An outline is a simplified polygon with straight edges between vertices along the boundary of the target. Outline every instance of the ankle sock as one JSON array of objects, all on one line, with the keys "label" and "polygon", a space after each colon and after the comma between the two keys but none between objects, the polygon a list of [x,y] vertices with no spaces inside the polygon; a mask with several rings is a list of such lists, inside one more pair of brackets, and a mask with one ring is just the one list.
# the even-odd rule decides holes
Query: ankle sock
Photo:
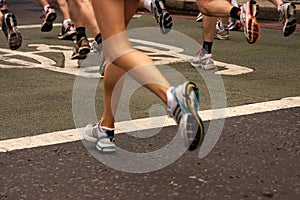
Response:
[{"label": "ankle sock", "polygon": [[63,26],[65,27],[72,23],[71,19],[67,19],[63,20]]},{"label": "ankle sock", "polygon": [[203,49],[209,54],[211,54],[213,42],[209,42],[205,41],[203,43]]},{"label": "ankle sock", "polygon": [[176,107],[177,103],[174,96],[172,92],[171,92],[174,87],[172,85],[167,91],[167,106],[169,110],[172,110]]},{"label": "ankle sock", "polygon": [[44,7],[44,11],[46,12],[49,6],[50,8],[51,6],[49,4],[45,6]]}]

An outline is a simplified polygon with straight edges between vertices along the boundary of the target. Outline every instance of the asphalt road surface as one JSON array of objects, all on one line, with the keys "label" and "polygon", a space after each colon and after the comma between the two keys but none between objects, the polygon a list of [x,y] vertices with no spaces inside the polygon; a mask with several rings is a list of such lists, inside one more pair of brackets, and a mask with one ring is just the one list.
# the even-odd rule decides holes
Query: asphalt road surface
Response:
[{"label": "asphalt road surface", "polygon": [[[98,153],[94,146],[89,146],[79,141],[11,151],[0,153],[0,199],[14,200],[19,199],[57,199],[61,200],[70,199],[138,199],[162,200],[209,199],[261,199],[296,200],[300,199],[300,108],[298,104],[291,108],[285,109],[274,109],[266,112],[226,118],[223,130],[217,143],[210,153],[205,158],[199,158],[199,151],[185,152],[177,160],[162,168],[151,172],[139,173],[131,173],[117,170],[92,156]],[[60,41],[55,38],[61,27],[55,27],[51,33],[41,33],[38,26],[34,28],[24,27],[20,29],[23,35],[23,44],[18,52],[30,53],[36,44],[62,45],[60,52],[25,54],[14,54],[13,58],[32,63],[39,68],[25,67],[21,69],[22,64],[7,66],[9,52],[3,36],[1,37],[0,82],[0,120],[0,141],[75,128],[72,110],[72,95],[75,78],[73,74],[59,73],[67,66],[69,54],[74,44],[69,41]],[[216,59],[227,63],[233,63],[253,70],[249,73],[232,76],[223,75],[228,106],[236,106],[300,96],[299,68],[300,58],[300,36],[298,31],[288,38],[284,38],[276,23],[265,22],[262,29],[263,34],[258,44],[247,45],[242,32],[232,32],[229,41],[215,41],[214,52]],[[167,126],[150,138],[137,138],[125,133],[116,135],[116,145],[120,148],[143,155],[160,149],[170,142],[177,131],[177,126]],[[34,1],[26,1],[10,0],[11,10],[18,16],[19,25],[39,25],[42,7]],[[134,118],[143,118],[149,115],[149,107],[158,102],[157,98],[142,90],[132,100],[133,104],[130,110]],[[201,42],[201,24],[181,17],[174,18],[174,29],[188,35],[196,41]],[[169,65],[194,81],[200,86],[203,82],[188,63],[175,64]],[[130,27],[147,26],[155,26],[155,21],[147,14],[133,21]],[[201,86],[204,92],[200,110],[211,109],[206,87]],[[40,66],[34,55],[39,55],[54,60],[46,66]],[[95,99],[100,103],[96,107],[101,113],[102,105],[100,96]],[[122,165],[127,166],[133,162],[129,157]],[[205,125],[207,130],[214,121],[206,121]],[[158,159],[152,162],[158,166],[164,161]],[[61,22],[62,18],[58,10],[57,24]],[[45,69],[51,65],[55,66],[56,71]],[[144,164],[138,162],[133,164],[140,167]],[[104,92],[100,86],[98,96]],[[210,77],[212,72],[203,72]],[[104,155],[112,159],[114,155]],[[224,70],[221,63],[219,69]]]}]

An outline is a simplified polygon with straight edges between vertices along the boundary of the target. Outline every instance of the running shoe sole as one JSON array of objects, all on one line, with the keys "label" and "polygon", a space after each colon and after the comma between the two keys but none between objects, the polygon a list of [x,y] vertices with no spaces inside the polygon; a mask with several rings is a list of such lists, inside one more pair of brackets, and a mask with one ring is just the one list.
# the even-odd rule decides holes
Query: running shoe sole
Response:
[{"label": "running shoe sole", "polygon": [[179,87],[173,89],[172,93],[173,93],[177,103],[178,104],[172,112],[172,116],[179,126],[179,130],[186,141],[189,151],[193,151],[203,143],[204,138],[205,134],[204,129],[204,124],[201,118],[198,113],[198,106],[199,102],[198,97],[199,92],[194,83],[190,82],[187,82],[182,85],[178,86]]},{"label": "running shoe sole", "polygon": [[252,0],[248,2],[247,1],[248,14],[248,18],[246,23],[244,27],[244,32],[246,37],[249,44],[252,44],[259,40],[260,34],[260,26],[256,19],[256,18],[258,15],[259,6],[258,5],[256,1],[252,1]]},{"label": "running shoe sole", "polygon": [[285,12],[284,15],[286,16],[286,20],[284,21],[283,28],[284,36],[287,37],[293,33],[296,29],[297,22],[296,17],[296,7],[294,3],[288,3],[287,5],[287,9],[283,12]]},{"label": "running shoe sole", "polygon": [[[190,112],[191,113],[188,113],[186,118],[187,138],[189,146],[189,151],[192,151],[198,148],[203,142],[205,134],[204,129],[204,124],[201,118],[198,113],[198,111],[194,110],[191,100],[189,97],[191,93],[192,92],[196,92],[197,89],[195,84],[194,83],[190,83],[186,85],[186,95],[187,95],[185,99],[186,101],[186,105],[187,105]],[[196,136],[195,134],[195,130],[197,130]]]},{"label": "running shoe sole", "polygon": [[82,60],[87,58],[87,54],[84,54],[82,55],[79,53],[77,45],[76,44],[73,48],[73,53],[71,57],[71,60]]},{"label": "running shoe sole", "polygon": [[90,50],[90,47],[84,46],[82,48],[81,46],[78,50],[78,52],[79,54],[84,56],[85,55],[89,54]]},{"label": "running shoe sole", "polygon": [[[73,48],[73,53],[71,57],[72,60],[79,59],[79,60],[86,59],[88,54],[89,54],[90,50],[90,46],[82,45],[84,46],[78,47],[78,45],[75,45]],[[82,40],[83,40],[82,38],[79,42],[80,45]]]},{"label": "running shoe sole", "polygon": [[53,28],[53,23],[57,16],[56,13],[49,13],[45,18],[41,28],[42,33],[43,32],[50,32]]},{"label": "running shoe sole", "polygon": [[163,34],[166,34],[170,32],[172,28],[173,22],[173,20],[171,16],[168,11],[163,11],[162,15],[160,17],[159,23],[160,29]]},{"label": "running shoe sole", "polygon": [[11,50],[15,50],[19,48],[22,44],[22,37],[20,32],[15,32],[11,34],[10,34],[8,38],[8,43]]},{"label": "running shoe sole", "polygon": [[218,34],[216,34],[214,38],[220,40],[229,40],[229,35],[225,35],[225,36]]},{"label": "running shoe sole", "polygon": [[105,147],[104,148],[99,146],[100,145],[96,144],[96,148],[100,151],[104,153],[111,153],[116,151],[116,147],[115,146],[111,146]]},{"label": "running shoe sole", "polygon": [[71,60],[83,60],[87,58],[87,55],[81,55],[78,53],[76,53],[71,56]]},{"label": "running shoe sole", "polygon": [[78,41],[77,42],[78,53],[81,55],[86,55],[90,52],[90,48],[89,43],[86,37],[83,37]]},{"label": "running shoe sole", "polygon": [[165,34],[169,33],[171,30],[173,25],[173,21],[172,17],[166,9],[164,4],[163,0],[152,0],[152,12],[159,26],[162,33]]},{"label": "running shoe sole", "polygon": [[17,28],[17,21],[15,16],[13,13],[9,13],[4,15],[4,21],[2,26],[7,26],[2,29],[7,33],[5,33],[7,37],[8,43],[11,50],[15,50],[19,48],[22,44],[22,37],[20,32]]}]

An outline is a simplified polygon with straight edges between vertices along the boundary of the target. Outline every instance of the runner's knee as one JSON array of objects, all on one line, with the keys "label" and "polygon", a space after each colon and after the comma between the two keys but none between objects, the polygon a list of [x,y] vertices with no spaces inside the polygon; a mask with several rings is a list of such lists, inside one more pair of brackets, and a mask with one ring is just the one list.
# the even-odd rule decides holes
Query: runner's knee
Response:
[{"label": "runner's knee", "polygon": [[103,41],[103,48],[106,60],[106,61],[108,65],[113,62],[120,57],[134,50],[132,48],[126,32],[122,32],[117,34],[116,34]]}]

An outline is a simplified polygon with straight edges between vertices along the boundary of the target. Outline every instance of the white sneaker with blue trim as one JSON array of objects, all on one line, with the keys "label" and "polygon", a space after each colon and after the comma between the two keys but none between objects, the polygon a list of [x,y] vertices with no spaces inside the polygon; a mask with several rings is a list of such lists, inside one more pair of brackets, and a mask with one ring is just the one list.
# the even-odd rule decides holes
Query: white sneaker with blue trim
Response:
[{"label": "white sneaker with blue trim", "polygon": [[186,139],[189,151],[192,151],[198,148],[203,142],[205,134],[204,129],[204,124],[201,118],[198,113],[198,108],[200,100],[199,91],[195,84],[191,82],[186,82],[183,84],[178,86],[171,89],[171,92],[174,96],[176,103],[172,105],[169,109],[171,115],[174,119],[179,125],[179,129],[184,138]]},{"label": "white sneaker with blue trim", "polygon": [[114,135],[114,129],[111,129],[103,126],[99,126],[98,123],[96,124],[90,124],[86,126],[86,128],[85,132],[83,136],[85,140],[96,144],[96,147],[99,151],[104,152],[114,152],[116,149],[116,147],[114,143],[115,140]]}]

